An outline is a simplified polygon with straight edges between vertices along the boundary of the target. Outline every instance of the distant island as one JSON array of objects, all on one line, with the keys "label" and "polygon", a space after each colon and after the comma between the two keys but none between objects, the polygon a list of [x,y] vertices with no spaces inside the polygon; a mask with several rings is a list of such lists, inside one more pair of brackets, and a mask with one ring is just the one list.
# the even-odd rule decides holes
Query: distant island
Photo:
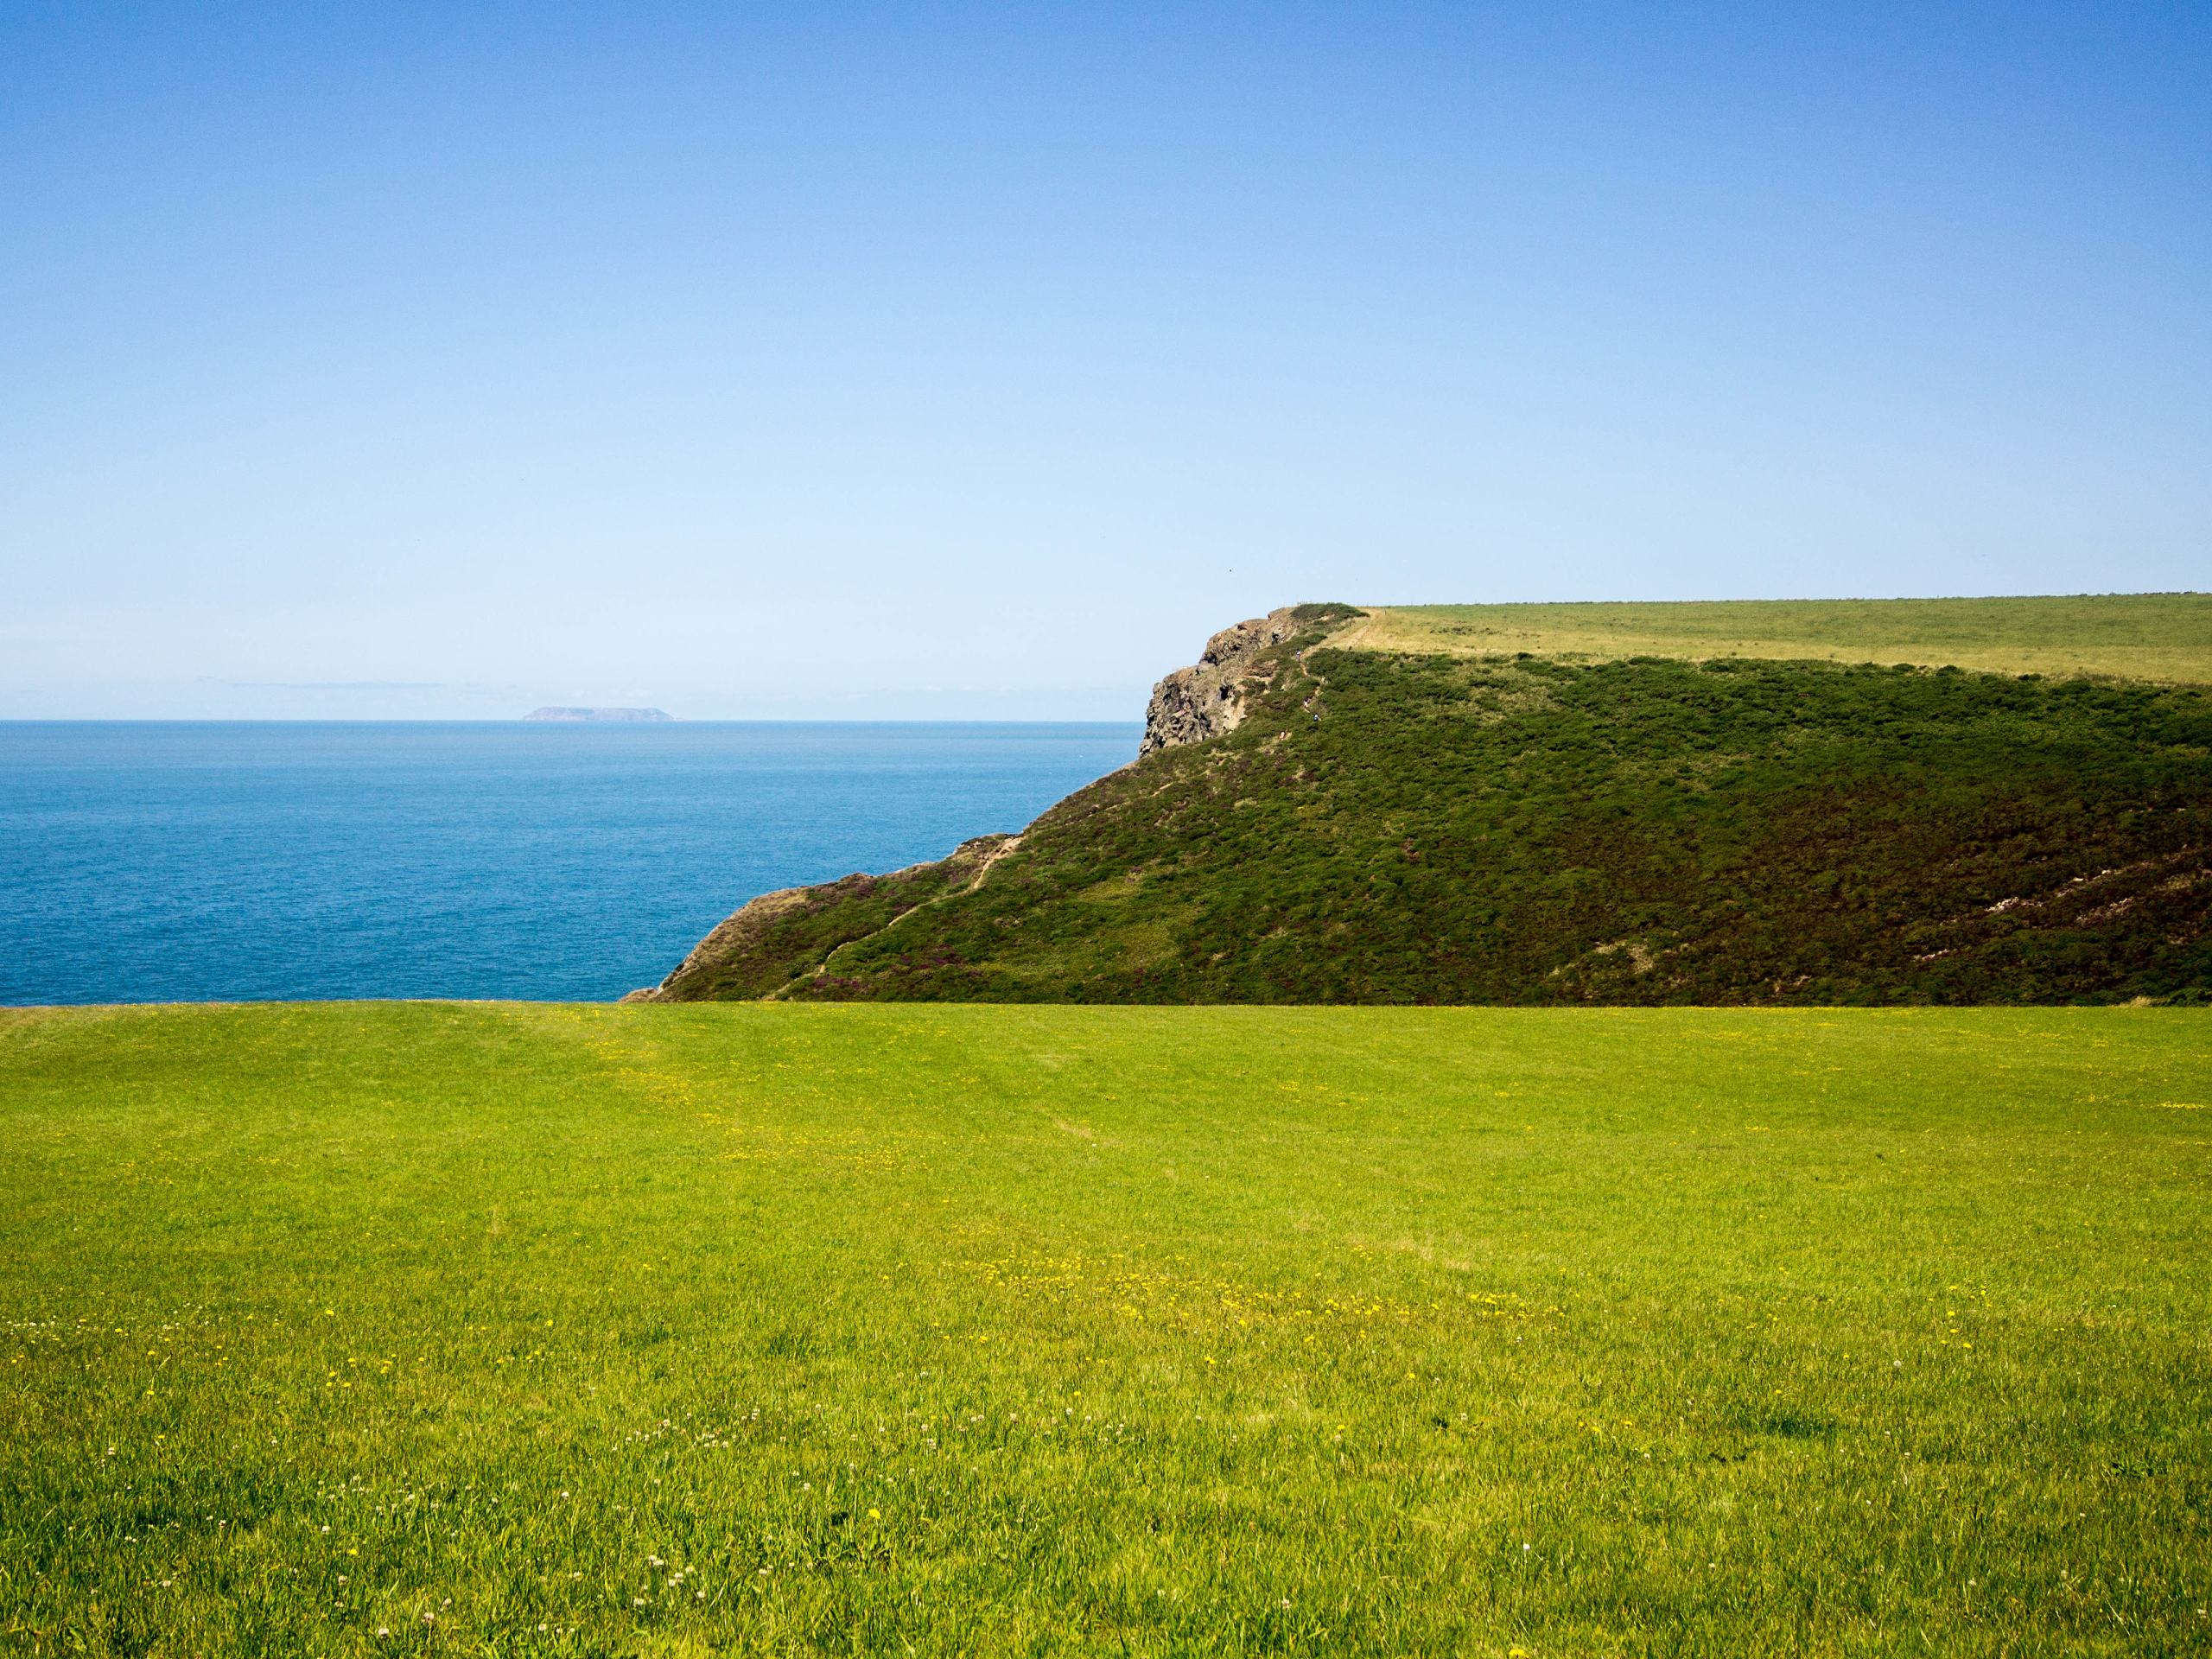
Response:
[{"label": "distant island", "polygon": [[526,721],[550,722],[636,723],[660,723],[671,721],[672,716],[656,708],[605,708],[545,706],[537,709],[524,717]]}]

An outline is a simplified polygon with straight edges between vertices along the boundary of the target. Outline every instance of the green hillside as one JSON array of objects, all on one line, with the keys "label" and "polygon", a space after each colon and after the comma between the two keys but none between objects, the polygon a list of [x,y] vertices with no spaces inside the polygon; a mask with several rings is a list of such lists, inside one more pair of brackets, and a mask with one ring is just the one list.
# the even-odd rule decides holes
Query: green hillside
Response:
[{"label": "green hillside", "polygon": [[[1241,725],[1225,734],[1152,754],[1053,807],[980,876],[963,866],[927,901],[816,950],[764,915],[734,952],[702,951],[659,993],[677,1001],[773,983],[798,998],[1118,1001],[1616,1003],[2053,1002],[2202,998],[2212,986],[2212,690],[2193,685],[1806,660],[1418,652],[1347,647],[1407,613],[1307,607],[1300,632],[1251,659]],[[2119,602],[2108,633],[2138,637],[2142,612],[2196,626],[2201,602]],[[1976,601],[2024,639],[2041,605],[2097,607],[2089,601]],[[825,889],[801,907],[810,938],[823,938]],[[1970,619],[1920,626],[1929,639],[1961,636]],[[2157,650],[2193,650],[2179,622]],[[1872,632],[1897,650],[1894,617]]]},{"label": "green hillside", "polygon": [[5,1012],[0,1027],[0,1652],[25,1656],[907,1654],[1530,1656],[2188,1654],[2206,1649],[2212,1433],[2212,1032],[2202,1010],[1634,1011],[374,1004]]},{"label": "green hillside", "polygon": [[878,876],[857,874],[830,883],[768,894],[726,919],[698,945],[671,977],[684,989],[680,1000],[752,999],[770,996],[814,969],[837,948],[880,931],[914,908],[963,890],[983,872],[1009,838],[987,836],[965,843],[947,858]]}]

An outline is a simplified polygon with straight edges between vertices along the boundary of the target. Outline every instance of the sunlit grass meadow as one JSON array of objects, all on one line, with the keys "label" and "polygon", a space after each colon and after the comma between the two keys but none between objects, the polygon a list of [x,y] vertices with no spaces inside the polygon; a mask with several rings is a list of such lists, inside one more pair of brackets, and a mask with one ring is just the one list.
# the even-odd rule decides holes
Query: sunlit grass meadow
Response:
[{"label": "sunlit grass meadow", "polygon": [[0,1016],[0,1645],[23,1654],[582,1653],[2190,1653],[2212,1646],[2212,1016],[2191,1010],[1766,1012],[367,1005],[20,1013]]},{"label": "sunlit grass meadow", "polygon": [[2212,594],[2185,593],[1921,600],[1815,600],[1485,604],[1376,607],[1338,636],[1337,643],[1372,650],[1484,655],[1520,652],[1605,661],[1642,654],[1705,659],[1716,657],[1956,666],[2010,674],[2082,675],[2195,683],[2212,683]]}]

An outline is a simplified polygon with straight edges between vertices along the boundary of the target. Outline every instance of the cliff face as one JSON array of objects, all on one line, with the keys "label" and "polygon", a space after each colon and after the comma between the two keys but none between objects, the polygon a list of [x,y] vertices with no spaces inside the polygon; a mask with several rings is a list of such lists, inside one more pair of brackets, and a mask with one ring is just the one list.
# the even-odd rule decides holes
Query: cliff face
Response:
[{"label": "cliff face", "polygon": [[1211,636],[1198,664],[1174,671],[1158,682],[1150,698],[1139,758],[1169,748],[1201,741],[1234,729],[1244,716],[1248,693],[1267,683],[1271,665],[1258,661],[1263,652],[1308,626],[1295,615],[1296,607],[1281,607],[1262,618],[1243,621]]}]

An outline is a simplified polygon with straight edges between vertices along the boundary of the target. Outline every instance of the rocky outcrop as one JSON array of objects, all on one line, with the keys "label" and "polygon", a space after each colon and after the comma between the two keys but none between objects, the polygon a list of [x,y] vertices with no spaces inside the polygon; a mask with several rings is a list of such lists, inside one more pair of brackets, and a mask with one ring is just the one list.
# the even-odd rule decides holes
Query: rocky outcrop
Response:
[{"label": "rocky outcrop", "polygon": [[1139,758],[1168,748],[1198,742],[1233,729],[1244,716],[1246,694],[1267,672],[1261,654],[1309,626],[1296,615],[1297,607],[1281,607],[1262,618],[1243,621],[1211,636],[1198,664],[1173,671],[1156,683],[1148,706]]}]

